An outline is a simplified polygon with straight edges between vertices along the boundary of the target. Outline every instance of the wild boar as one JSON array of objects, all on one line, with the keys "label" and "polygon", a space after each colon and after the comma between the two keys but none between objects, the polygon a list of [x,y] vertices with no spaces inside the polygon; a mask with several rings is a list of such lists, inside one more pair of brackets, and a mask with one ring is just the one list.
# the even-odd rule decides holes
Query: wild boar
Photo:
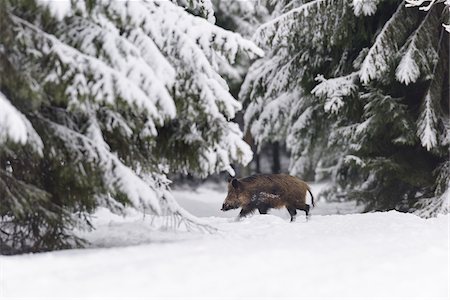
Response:
[{"label": "wild boar", "polygon": [[295,221],[296,211],[297,209],[305,211],[307,220],[309,216],[310,205],[306,204],[306,192],[310,192],[313,208],[314,206],[314,197],[307,183],[293,176],[285,174],[261,174],[239,179],[234,178],[229,181],[228,186],[228,193],[224,202],[221,210],[225,211],[242,207],[237,219],[254,212],[257,208],[260,214],[266,214],[269,209],[276,208],[286,207],[291,217],[291,222]]}]

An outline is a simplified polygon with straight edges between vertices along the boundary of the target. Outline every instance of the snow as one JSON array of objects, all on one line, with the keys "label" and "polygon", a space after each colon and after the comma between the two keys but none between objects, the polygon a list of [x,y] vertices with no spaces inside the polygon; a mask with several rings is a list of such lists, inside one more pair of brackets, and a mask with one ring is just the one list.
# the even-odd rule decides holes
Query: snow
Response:
[{"label": "snow", "polygon": [[[398,22],[398,20],[407,17],[406,10],[403,5],[399,5],[395,12],[385,24],[377,36],[375,41],[369,50],[369,51],[362,64],[360,72],[360,79],[364,84],[368,84],[372,80],[381,78],[384,73],[388,70],[389,62],[397,50],[398,44],[406,37],[409,29],[409,22],[413,22],[410,20],[404,24]],[[393,43],[389,41],[396,41],[392,47],[388,45]],[[402,24],[402,26],[397,25]]]},{"label": "snow", "polygon": [[[151,219],[130,210],[126,218],[113,215],[106,210],[99,210],[94,221],[97,229],[83,234],[92,244],[90,249],[57,251],[49,253],[12,256],[1,256],[1,299],[22,298],[101,298],[128,299],[138,297],[226,298],[237,299],[248,297],[337,298],[388,297],[426,299],[448,297],[448,251],[449,215],[440,215],[436,218],[422,219],[414,215],[395,212],[337,215],[319,215],[327,204],[319,200],[309,223],[299,216],[296,223],[289,223],[287,214],[254,215],[237,222],[232,221],[239,211],[219,212],[225,193],[224,188],[205,185],[194,191],[179,189],[173,192],[180,204],[219,230],[212,235],[193,232],[156,231],[151,224]],[[312,185],[315,195],[324,186]]]},{"label": "snow", "polygon": [[348,75],[335,78],[327,79],[324,78],[323,75],[319,75],[316,77],[316,81],[321,82],[315,86],[311,93],[319,97],[324,97],[326,101],[324,105],[325,112],[338,113],[340,109],[344,104],[344,97],[348,96],[355,92],[358,88],[355,82],[358,76],[358,72],[354,72]]},{"label": "snow", "polygon": [[54,16],[61,20],[62,19],[66,16],[71,14],[71,0],[37,0],[37,3],[43,6],[46,6]]},{"label": "snow", "polygon": [[23,144],[28,143],[35,152],[42,156],[43,142],[28,119],[19,111],[14,107],[4,94],[0,92],[0,145],[9,140],[13,142]]},{"label": "snow", "polygon": [[[262,145],[263,141],[268,140],[271,138],[276,137],[282,139],[286,132],[288,126],[287,121],[292,109],[292,103],[299,98],[298,93],[294,92],[286,92],[278,94],[274,99],[267,99],[263,105],[261,105],[263,101],[256,101],[249,104],[249,108],[244,115],[245,124],[251,124],[250,131],[255,140],[256,144]],[[259,115],[255,119],[255,113],[259,111]],[[249,122],[253,119],[253,122]]]},{"label": "snow", "polygon": [[[413,46],[409,46],[408,49],[402,58],[396,70],[396,79],[406,85],[410,83],[416,82],[420,75],[420,71],[419,67],[414,59],[413,54],[416,50]],[[410,45],[413,45],[412,41]]]},{"label": "snow", "polygon": [[419,137],[421,141],[422,146],[426,148],[429,151],[437,145],[437,132],[436,128],[437,118],[433,109],[432,105],[432,101],[429,91],[424,100],[424,107],[422,112],[421,117],[418,122],[417,132]]},{"label": "snow", "polygon": [[[428,11],[430,10],[432,6],[438,3],[442,3],[442,1],[445,6],[446,7],[443,9],[450,11],[450,0],[442,0],[438,1],[434,0],[408,0],[404,1],[406,2],[405,6],[408,7],[417,7],[420,9],[418,10]],[[448,24],[443,23],[442,25],[445,29],[446,31],[450,32],[450,25]]]},{"label": "snow", "polygon": [[377,9],[377,6],[380,1],[381,0],[353,0],[352,3],[353,8],[355,16],[362,16],[360,15],[369,16],[374,15]]},{"label": "snow", "polygon": [[[50,126],[61,140],[64,141],[69,149],[79,156],[73,162],[78,163],[81,156],[87,161],[97,161],[102,171],[104,181],[110,191],[121,192],[127,195],[132,205],[137,208],[150,210],[159,215],[163,213],[160,201],[161,196],[160,194],[162,189],[158,188],[158,183],[153,179],[145,180],[130,168],[123,163],[115,153],[111,153],[108,145],[104,140],[96,117],[91,114],[85,136],[61,125],[48,121]],[[107,204],[119,207],[120,203],[109,196]]]},{"label": "snow", "polygon": [[213,0],[214,8],[216,15],[222,15],[222,18],[229,19],[231,24],[236,28],[234,31],[239,33],[246,37],[250,37],[255,31],[258,25],[265,22],[268,18],[269,12],[265,5],[259,0],[248,0],[244,1],[240,0]]},{"label": "snow", "polygon": [[439,26],[441,22],[440,14],[437,14],[429,12],[423,19],[415,31],[410,35],[408,42],[404,45],[400,51],[403,53],[401,60],[396,70],[396,76],[397,80],[407,85],[418,80],[420,76],[428,77],[431,70],[433,70],[433,76],[436,76],[435,67],[439,60],[440,36],[441,36]]},{"label": "snow", "polygon": [[[75,77],[73,84],[69,84],[65,91],[73,104],[82,105],[80,98],[89,95],[94,95],[95,100],[102,103],[114,104],[119,98],[125,101],[131,106],[135,105],[145,110],[149,119],[161,122],[163,117],[174,113],[173,109],[168,112],[158,110],[152,99],[160,99],[162,102],[169,103],[173,101],[171,97],[165,89],[156,87],[152,92],[141,89],[137,83],[126,76],[126,74],[120,72],[94,56],[87,55],[72,47],[62,42],[54,36],[44,32],[37,27],[17,17],[11,18],[24,28],[23,35],[23,40],[28,46],[32,47],[34,33],[43,39],[44,46],[42,52],[45,55],[56,55],[59,59],[61,65],[57,65],[54,72],[50,73],[44,81],[58,83],[67,79],[68,73]],[[87,80],[90,74],[95,80],[91,81]],[[62,69],[66,68],[70,70],[63,73]],[[166,104],[165,108],[175,106]],[[154,97],[150,99],[149,94]]]},{"label": "snow", "polygon": [[27,140],[27,129],[26,120],[24,116],[16,109],[4,95],[0,91],[0,143],[7,139],[11,139],[12,141],[24,144]]},{"label": "snow", "polygon": [[320,9],[321,6],[326,6],[328,0],[313,0],[310,2],[305,3],[300,6],[293,9],[269,21],[258,27],[252,38],[258,46],[266,45],[267,40],[272,40],[271,45],[274,49],[278,45],[284,44],[286,39],[286,33],[291,31],[295,22],[304,17],[308,16],[309,10],[313,9]]}]

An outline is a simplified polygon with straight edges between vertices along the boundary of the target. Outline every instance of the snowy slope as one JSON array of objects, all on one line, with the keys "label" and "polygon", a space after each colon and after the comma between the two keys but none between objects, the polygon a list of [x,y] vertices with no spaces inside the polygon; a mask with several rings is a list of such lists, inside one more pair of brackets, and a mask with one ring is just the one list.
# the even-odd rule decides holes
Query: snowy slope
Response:
[{"label": "snowy slope", "polygon": [[[138,297],[175,297],[210,298],[224,297],[235,299],[246,297],[291,297],[298,298],[325,297],[340,298],[357,297],[448,298],[448,258],[448,215],[426,220],[412,215],[395,212],[339,215],[315,215],[308,223],[300,215],[296,223],[287,223],[287,217],[272,215],[254,215],[239,222],[232,220],[238,211],[201,218],[219,229],[218,233],[210,234],[153,231],[150,219],[131,212],[127,218],[114,216],[104,210],[99,210],[95,223],[98,229],[84,235],[92,244],[92,249],[60,251],[49,253],[8,257],[1,256],[1,299],[12,297],[34,297],[62,299],[68,297],[122,299]],[[197,190],[198,200],[196,205],[191,192],[176,191],[175,195],[186,207],[207,215],[213,204],[223,201],[223,192],[204,188]],[[131,244],[135,246],[120,247]]]}]

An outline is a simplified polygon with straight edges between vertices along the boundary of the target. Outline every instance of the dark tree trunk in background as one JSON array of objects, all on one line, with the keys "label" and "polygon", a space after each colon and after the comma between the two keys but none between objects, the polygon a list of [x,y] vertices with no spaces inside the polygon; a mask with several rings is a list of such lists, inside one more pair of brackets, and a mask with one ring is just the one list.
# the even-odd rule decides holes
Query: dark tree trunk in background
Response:
[{"label": "dark tree trunk in background", "polygon": [[254,171],[258,174],[261,173],[260,156],[260,154],[256,152],[253,153],[255,153],[254,155],[254,159],[256,166],[256,170]]},{"label": "dark tree trunk in background", "polygon": [[274,142],[272,145],[272,156],[273,160],[272,169],[272,173],[277,174],[275,173],[280,173],[281,168],[280,161],[280,149],[279,142]]}]

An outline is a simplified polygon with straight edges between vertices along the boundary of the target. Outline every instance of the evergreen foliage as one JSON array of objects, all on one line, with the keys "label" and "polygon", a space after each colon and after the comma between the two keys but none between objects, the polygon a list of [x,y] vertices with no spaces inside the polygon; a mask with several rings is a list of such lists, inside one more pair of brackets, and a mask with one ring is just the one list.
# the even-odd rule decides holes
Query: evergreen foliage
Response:
[{"label": "evergreen foliage", "polygon": [[268,20],[269,14],[268,7],[270,6],[267,0],[250,0],[246,1],[234,0],[212,0],[216,19],[216,25],[240,34],[245,37],[251,37],[258,26],[260,26],[263,22]]},{"label": "evergreen foliage", "polygon": [[175,223],[188,229],[197,226],[207,227],[176,204],[169,190],[168,172],[190,172],[202,176],[225,170],[233,174],[232,162],[249,163],[252,154],[237,125],[230,121],[242,105],[231,96],[225,80],[218,74],[222,66],[232,65],[237,55],[262,56],[262,50],[240,36],[215,26],[211,2],[206,0],[169,2],[165,1],[74,1],[63,3],[21,0],[0,2],[0,181],[1,253],[50,250],[76,246],[83,244],[70,230],[74,227],[90,226],[89,217],[97,206],[105,206],[120,214],[127,205],[157,216],[169,216]]},{"label": "evergreen foliage", "polygon": [[426,12],[406,7],[403,1],[364,1],[315,0],[311,1],[286,1],[276,6],[273,19],[258,28],[252,40],[267,51],[265,57],[256,61],[251,67],[240,93],[240,100],[250,103],[245,114],[246,125],[260,145],[278,140],[285,141],[291,153],[290,172],[309,180],[330,178],[335,186],[324,195],[330,200],[354,199],[365,205],[367,210],[387,210],[416,211],[420,214],[430,216],[446,210],[445,198],[448,194],[449,124],[448,34],[440,24],[447,23],[449,12],[437,3]]}]

